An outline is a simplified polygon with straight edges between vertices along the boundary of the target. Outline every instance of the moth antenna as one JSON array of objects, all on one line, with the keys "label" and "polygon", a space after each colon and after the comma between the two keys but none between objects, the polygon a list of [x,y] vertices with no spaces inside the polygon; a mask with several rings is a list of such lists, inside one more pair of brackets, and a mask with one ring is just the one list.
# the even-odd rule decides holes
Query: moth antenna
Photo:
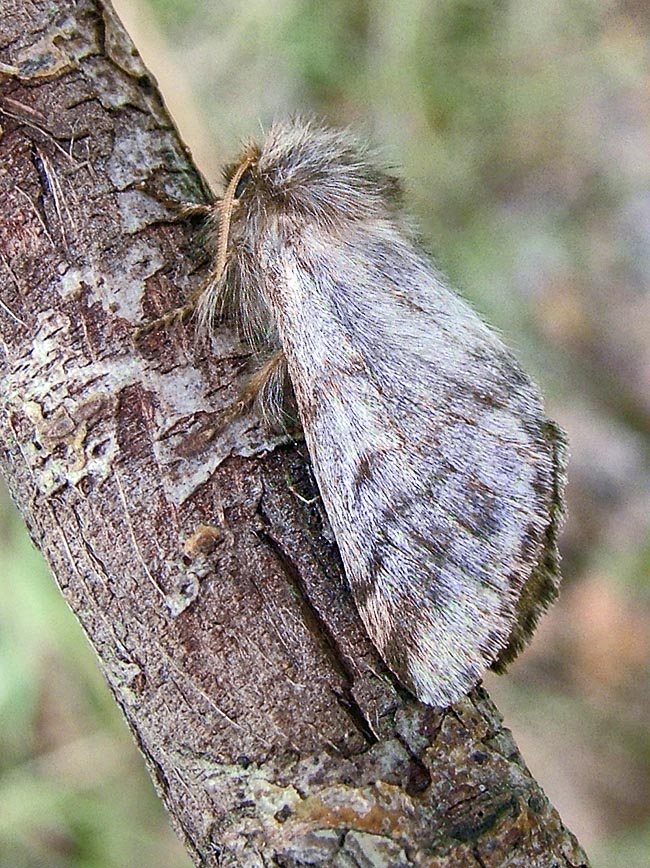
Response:
[{"label": "moth antenna", "polygon": [[[248,154],[244,158],[231,178],[223,197],[215,203],[219,218],[216,257],[215,264],[209,280],[209,286],[214,291],[207,293],[208,302],[216,297],[223,296],[222,292],[217,291],[224,278],[229,256],[228,245],[232,215],[237,200],[235,194],[239,181],[244,174],[256,160],[254,154]],[[202,307],[200,314],[200,325],[202,330],[206,332],[214,313],[214,303]]]}]

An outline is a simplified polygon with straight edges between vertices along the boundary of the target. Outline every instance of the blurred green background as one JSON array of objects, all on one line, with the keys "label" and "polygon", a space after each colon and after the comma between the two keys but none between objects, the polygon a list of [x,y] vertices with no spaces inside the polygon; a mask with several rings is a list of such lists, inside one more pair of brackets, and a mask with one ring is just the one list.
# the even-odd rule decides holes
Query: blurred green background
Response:
[{"label": "blurred green background", "polygon": [[[650,111],[650,5],[638,0],[511,0],[399,0],[274,0],[199,2],[192,0],[120,0],[117,6],[204,173],[217,185],[221,163],[236,154],[241,139],[259,134],[260,124],[299,110],[366,130],[407,181],[408,200],[443,271],[498,329],[545,391],[549,413],[567,429],[571,442],[569,517],[563,541],[565,583],[561,600],[544,621],[532,646],[504,679],[488,678],[488,684],[533,771],[598,868],[639,868],[650,865]],[[107,868],[188,866],[85,640],[3,494],[0,522],[0,868]]]}]

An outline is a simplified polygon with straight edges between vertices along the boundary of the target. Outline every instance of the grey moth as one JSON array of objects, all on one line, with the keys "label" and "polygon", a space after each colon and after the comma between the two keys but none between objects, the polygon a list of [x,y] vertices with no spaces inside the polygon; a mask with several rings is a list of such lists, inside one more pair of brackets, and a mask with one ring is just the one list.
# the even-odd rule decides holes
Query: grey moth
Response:
[{"label": "grey moth", "polygon": [[224,315],[232,318],[260,361],[249,392],[270,424],[280,423],[288,405],[298,414],[319,488],[358,610],[371,639],[390,669],[424,703],[445,707],[470,690],[488,667],[502,671],[529,640],[541,614],[557,596],[560,578],[556,540],[563,513],[565,438],[560,428],[545,416],[540,394],[500,339],[445,282],[421,247],[402,205],[401,185],[364,144],[350,134],[296,119],[273,125],[260,145],[251,144],[225,172],[225,194],[209,210],[218,251],[210,280],[197,303],[204,326]]}]

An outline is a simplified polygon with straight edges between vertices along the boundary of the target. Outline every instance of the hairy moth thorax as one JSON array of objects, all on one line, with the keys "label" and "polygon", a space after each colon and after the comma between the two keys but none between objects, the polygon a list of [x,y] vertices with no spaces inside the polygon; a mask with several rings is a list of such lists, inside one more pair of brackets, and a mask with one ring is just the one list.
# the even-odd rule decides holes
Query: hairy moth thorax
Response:
[{"label": "hairy moth thorax", "polygon": [[557,538],[563,507],[565,443],[561,430],[546,418],[539,393],[501,341],[445,283],[417,242],[401,207],[401,186],[366,146],[348,134],[296,120],[274,125],[260,145],[251,144],[224,172],[225,193],[214,209],[215,264],[199,307],[204,327],[224,315],[233,321],[259,361],[246,398],[255,400],[269,424],[281,424],[288,407],[300,419],[319,487],[361,617],[374,643],[393,672],[425,702],[445,706],[469,690],[488,666],[502,670],[529,640],[540,616],[557,594],[559,585]]},{"label": "hairy moth thorax", "polygon": [[299,120],[272,127],[262,146],[250,141],[236,161],[225,166],[223,172],[225,194],[216,204],[212,218],[215,258],[208,285],[200,301],[199,320],[204,332],[216,321],[227,317],[258,356],[259,364],[244,398],[255,403],[268,426],[281,428],[296,421],[292,387],[272,314],[258,279],[260,262],[276,248],[295,242],[302,227],[308,224],[320,227],[324,234],[350,235],[354,223],[357,231],[364,222],[399,220],[402,192],[400,181],[372,160],[370,151],[347,133],[318,127]]}]

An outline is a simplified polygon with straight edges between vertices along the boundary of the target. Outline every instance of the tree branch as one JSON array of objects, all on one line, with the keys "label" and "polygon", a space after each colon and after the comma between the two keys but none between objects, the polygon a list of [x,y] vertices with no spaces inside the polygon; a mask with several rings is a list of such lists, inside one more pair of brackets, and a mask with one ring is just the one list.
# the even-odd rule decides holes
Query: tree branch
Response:
[{"label": "tree branch", "polygon": [[4,0],[0,56],[0,119],[2,396],[0,410],[2,470],[33,537],[89,637],[180,835],[199,866],[583,866],[587,859],[527,770],[493,704],[481,689],[442,713],[418,704],[395,684],[362,629],[315,493],[304,444],[271,441],[252,415],[233,417],[230,409],[247,377],[248,357],[232,333],[223,327],[206,350],[180,325],[152,332],[139,347],[134,341],[134,328],[188,296],[204,279],[207,266],[193,225],[176,223],[161,204],[141,190],[142,182],[179,200],[204,201],[209,195],[180,142],[152,81],[110,8],[90,0],[53,4]]}]

